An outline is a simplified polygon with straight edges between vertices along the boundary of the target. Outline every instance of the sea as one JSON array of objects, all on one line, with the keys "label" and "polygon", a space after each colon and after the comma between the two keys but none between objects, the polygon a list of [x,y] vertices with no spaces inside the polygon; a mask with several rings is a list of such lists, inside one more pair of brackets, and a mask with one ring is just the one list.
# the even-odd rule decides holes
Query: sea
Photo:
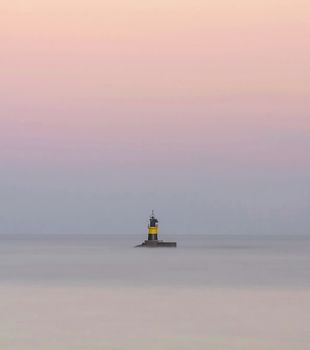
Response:
[{"label": "sea", "polygon": [[140,235],[58,235],[31,234],[27,235],[0,235],[0,349],[7,350],[110,350],[173,350],[191,349],[212,350],[310,350],[310,236],[280,235],[183,235],[165,236],[165,240],[177,241],[177,248],[134,248],[145,239]]}]

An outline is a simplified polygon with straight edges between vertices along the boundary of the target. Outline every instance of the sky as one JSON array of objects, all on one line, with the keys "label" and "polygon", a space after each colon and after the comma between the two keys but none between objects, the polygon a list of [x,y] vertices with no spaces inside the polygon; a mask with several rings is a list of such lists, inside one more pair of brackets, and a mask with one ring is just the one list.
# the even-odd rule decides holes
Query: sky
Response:
[{"label": "sky", "polygon": [[118,0],[114,1],[90,0],[12,0],[0,2],[0,234],[29,233],[145,234],[149,214],[153,208],[160,219],[160,233],[205,234],[310,234],[310,185],[310,4],[308,0],[252,0],[191,1],[187,0]]}]

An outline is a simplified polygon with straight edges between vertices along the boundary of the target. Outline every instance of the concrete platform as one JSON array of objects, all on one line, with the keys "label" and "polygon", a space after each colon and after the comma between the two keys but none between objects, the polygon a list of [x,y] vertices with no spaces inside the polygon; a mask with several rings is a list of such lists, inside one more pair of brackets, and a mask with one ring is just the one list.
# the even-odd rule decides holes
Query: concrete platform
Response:
[{"label": "concrete platform", "polygon": [[142,244],[135,246],[138,247],[156,248],[166,247],[169,248],[173,248],[177,247],[177,243],[175,242],[167,242],[160,240],[145,240]]}]

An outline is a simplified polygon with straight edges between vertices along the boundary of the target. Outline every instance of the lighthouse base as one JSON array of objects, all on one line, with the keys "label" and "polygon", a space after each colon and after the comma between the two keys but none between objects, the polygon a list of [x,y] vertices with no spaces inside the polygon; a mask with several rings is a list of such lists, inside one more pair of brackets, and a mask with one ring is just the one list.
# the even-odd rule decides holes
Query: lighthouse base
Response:
[{"label": "lighthouse base", "polygon": [[138,247],[156,248],[162,247],[166,247],[170,248],[177,247],[177,243],[175,242],[167,242],[160,240],[145,240],[142,244],[135,246]]}]

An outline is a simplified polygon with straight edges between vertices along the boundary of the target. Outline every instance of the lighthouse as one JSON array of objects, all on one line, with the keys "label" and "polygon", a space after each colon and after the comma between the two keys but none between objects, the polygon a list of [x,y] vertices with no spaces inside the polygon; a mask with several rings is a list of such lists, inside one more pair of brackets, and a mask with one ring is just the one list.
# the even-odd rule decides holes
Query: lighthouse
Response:
[{"label": "lighthouse", "polygon": [[154,215],[154,211],[152,211],[152,215],[150,216],[148,230],[148,240],[151,241],[158,241],[158,221],[155,217]]},{"label": "lighthouse", "polygon": [[166,242],[162,240],[158,240],[158,220],[155,216],[153,210],[152,213],[149,219],[148,230],[148,239],[146,240],[141,244],[136,246],[137,247],[148,247],[152,248],[163,247],[176,247],[178,243],[174,242]]}]

